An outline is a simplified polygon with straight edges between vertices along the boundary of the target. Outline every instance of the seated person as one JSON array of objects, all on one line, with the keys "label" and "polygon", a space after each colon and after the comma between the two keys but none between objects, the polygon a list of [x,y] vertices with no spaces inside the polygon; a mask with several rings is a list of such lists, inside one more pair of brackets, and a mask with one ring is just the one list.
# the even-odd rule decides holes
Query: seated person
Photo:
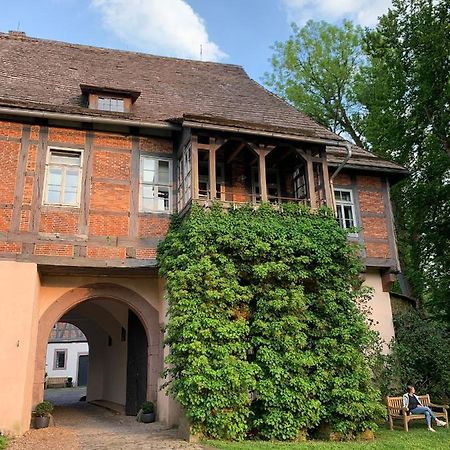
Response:
[{"label": "seated person", "polygon": [[429,407],[423,406],[419,399],[415,393],[415,387],[411,385],[407,386],[407,392],[403,396],[403,407],[407,409],[411,414],[425,414],[426,423],[429,431],[435,432],[431,425],[433,417],[436,422],[437,426],[445,426],[446,422],[438,419],[433,412]]}]

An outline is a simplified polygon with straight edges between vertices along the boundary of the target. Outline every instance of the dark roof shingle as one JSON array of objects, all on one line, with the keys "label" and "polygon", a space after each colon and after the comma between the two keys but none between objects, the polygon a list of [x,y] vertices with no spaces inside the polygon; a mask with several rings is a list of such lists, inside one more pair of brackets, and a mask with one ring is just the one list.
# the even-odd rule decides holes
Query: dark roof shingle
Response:
[{"label": "dark roof shingle", "polygon": [[[317,123],[251,79],[240,66],[163,57],[140,53],[108,49],[33,38],[11,33],[0,33],[0,105],[60,112],[117,117],[118,113],[99,112],[85,107],[80,85],[101,86],[113,89],[141,92],[131,112],[119,116],[145,122],[165,122],[189,116],[220,118],[225,121],[242,123],[244,128],[276,130],[280,132],[291,133],[306,137],[344,143],[343,139]],[[360,148],[361,161],[367,160],[387,168],[391,164]],[[339,149],[335,155],[339,160]]]}]

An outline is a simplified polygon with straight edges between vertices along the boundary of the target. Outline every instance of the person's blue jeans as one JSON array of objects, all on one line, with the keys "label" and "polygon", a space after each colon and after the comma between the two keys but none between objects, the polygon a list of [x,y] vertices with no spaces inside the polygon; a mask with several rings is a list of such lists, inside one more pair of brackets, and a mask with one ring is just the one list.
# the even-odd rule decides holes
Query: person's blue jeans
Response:
[{"label": "person's blue jeans", "polygon": [[423,406],[419,406],[415,408],[411,410],[410,409],[411,414],[425,414],[425,417],[428,428],[431,428],[432,418],[436,418],[434,414],[430,408],[428,407]]}]

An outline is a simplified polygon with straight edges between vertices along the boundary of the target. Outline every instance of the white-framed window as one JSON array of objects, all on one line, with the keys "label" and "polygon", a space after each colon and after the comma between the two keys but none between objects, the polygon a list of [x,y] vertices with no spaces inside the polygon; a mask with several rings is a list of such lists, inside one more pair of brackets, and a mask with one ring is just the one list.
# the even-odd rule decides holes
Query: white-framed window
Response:
[{"label": "white-framed window", "polygon": [[169,213],[172,209],[172,161],[168,159],[149,156],[141,156],[140,173],[140,211],[145,212],[164,212]]},{"label": "white-framed window", "polygon": [[125,103],[123,98],[106,97],[100,96],[98,97],[97,108],[100,110],[107,111],[120,112],[124,112],[125,110]]},{"label": "white-framed window", "polygon": [[336,204],[337,216],[340,226],[346,229],[353,228],[357,227],[355,210],[352,190],[348,189],[334,189],[335,203]]},{"label": "white-framed window", "polygon": [[43,203],[47,205],[64,206],[70,206],[75,207],[79,206],[80,200],[82,169],[82,151],[80,150],[57,148],[52,147],[48,150],[46,168],[44,196]]},{"label": "white-framed window", "polygon": [[56,349],[54,353],[54,370],[62,370],[66,369],[67,355],[67,349]]}]

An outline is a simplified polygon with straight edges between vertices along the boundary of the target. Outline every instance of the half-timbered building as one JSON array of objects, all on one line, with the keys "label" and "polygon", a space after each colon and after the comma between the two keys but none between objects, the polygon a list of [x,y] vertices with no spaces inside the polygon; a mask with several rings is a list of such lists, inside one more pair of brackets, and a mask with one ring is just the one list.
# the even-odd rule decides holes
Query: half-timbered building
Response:
[{"label": "half-timbered building", "polygon": [[360,230],[348,237],[364,245],[365,283],[375,289],[371,305],[374,322],[387,342],[393,334],[389,289],[398,264],[389,193],[390,186],[406,175],[405,169],[355,146],[321,126],[249,78],[240,66],[161,57],[31,38],[17,31],[0,35],[0,430],[20,434],[29,428],[31,408],[43,398],[47,339],[57,321],[75,324],[89,339],[89,366],[87,400],[104,400],[124,407],[128,414],[135,414],[144,398],[157,402],[158,420],[170,426],[180,420],[177,405],[159,389],[165,351],[162,344],[166,313],[163,280],[157,276],[156,248],[167,232],[171,212],[186,213],[194,202],[206,205],[219,200],[223,205],[298,202],[313,208],[326,205],[335,209],[341,226]]}]

